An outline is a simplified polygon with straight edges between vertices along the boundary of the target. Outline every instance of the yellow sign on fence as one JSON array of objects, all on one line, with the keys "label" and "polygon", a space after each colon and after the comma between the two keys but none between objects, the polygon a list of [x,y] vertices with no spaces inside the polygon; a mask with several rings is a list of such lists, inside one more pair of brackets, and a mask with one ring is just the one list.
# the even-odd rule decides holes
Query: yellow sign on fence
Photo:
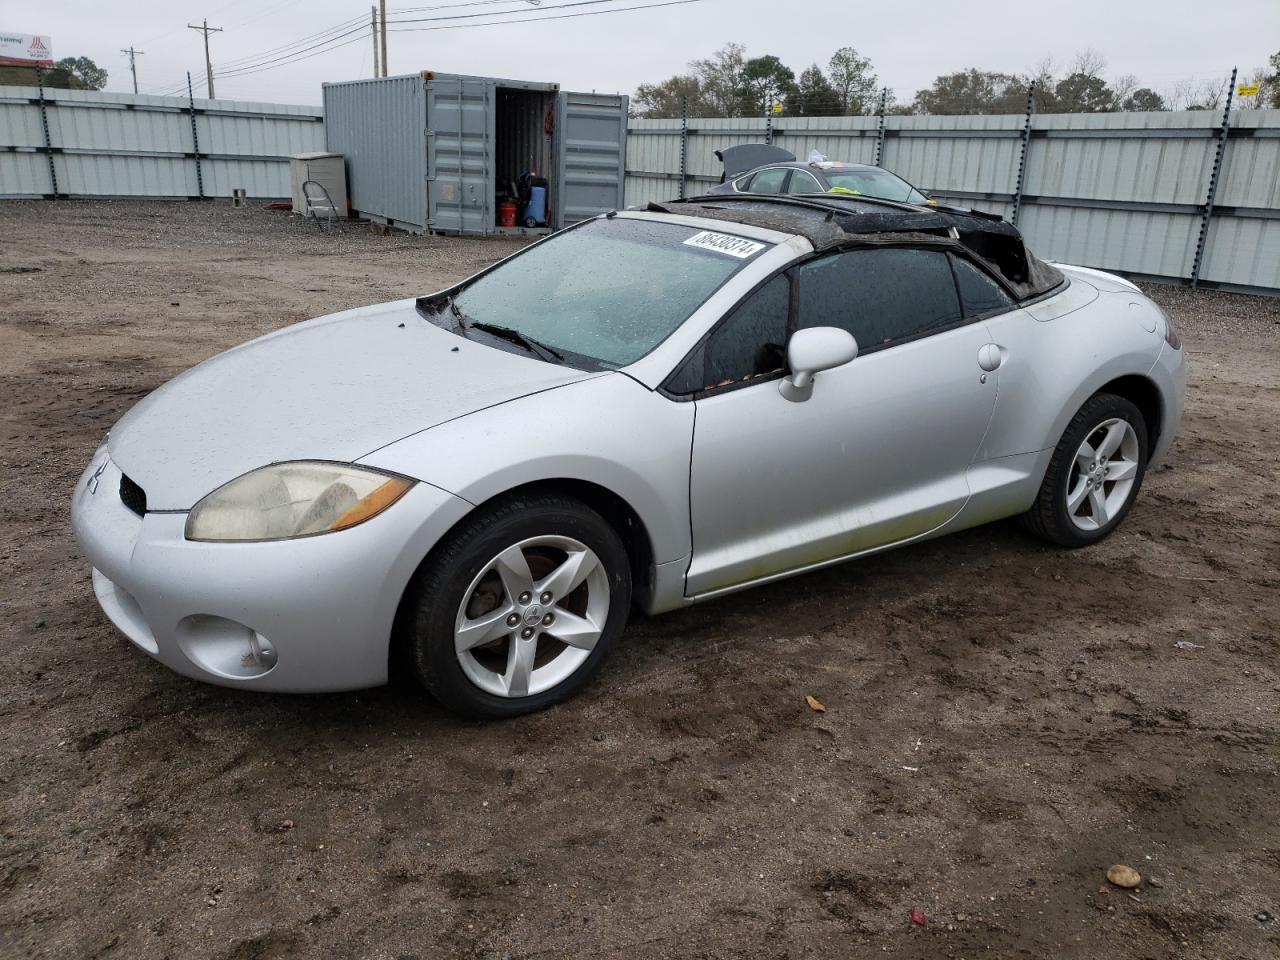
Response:
[{"label": "yellow sign on fence", "polygon": [[1243,97],[1250,97],[1257,96],[1260,90],[1260,84],[1256,83],[1254,84],[1241,84],[1237,86],[1237,95]]},{"label": "yellow sign on fence", "polygon": [[772,114],[778,115],[782,113],[784,108],[784,104],[780,102],[775,102],[772,106]]}]

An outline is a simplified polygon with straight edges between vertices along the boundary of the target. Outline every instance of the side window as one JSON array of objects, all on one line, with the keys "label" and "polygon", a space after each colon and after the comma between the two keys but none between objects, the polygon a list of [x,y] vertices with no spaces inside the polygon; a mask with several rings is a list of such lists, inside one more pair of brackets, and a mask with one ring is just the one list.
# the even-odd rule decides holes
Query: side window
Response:
[{"label": "side window", "polygon": [[756,173],[747,188],[747,192],[758,194],[778,194],[782,192],[782,186],[788,172],[788,168],[771,168]]},{"label": "side window", "polygon": [[727,386],[785,371],[785,349],[788,333],[790,285],[787,275],[779,275],[768,282],[741,304],[724,320],[665,385],[670,392],[687,396],[718,387]]},{"label": "side window", "polygon": [[964,259],[952,256],[951,260],[955,273],[955,277],[966,317],[970,317],[1010,310],[1015,306],[1014,302],[999,284],[978,268]]},{"label": "side window", "polygon": [[747,192],[752,179],[751,175],[746,175],[748,176],[741,177],[734,181],[733,180],[734,186],[739,192]]},{"label": "side window", "polygon": [[905,248],[859,249],[826,257],[801,266],[799,273],[798,327],[835,326],[848,330],[856,339],[862,354],[955,325],[962,320],[961,307],[946,253]]},{"label": "side window", "polygon": [[798,170],[793,170],[791,179],[788,189],[789,194],[807,194],[824,193],[823,189],[816,179],[806,171]]},{"label": "side window", "polygon": [[790,295],[790,282],[784,274],[771,280],[737,308],[714,332],[704,347],[704,387],[709,388],[747,380],[784,370]]}]

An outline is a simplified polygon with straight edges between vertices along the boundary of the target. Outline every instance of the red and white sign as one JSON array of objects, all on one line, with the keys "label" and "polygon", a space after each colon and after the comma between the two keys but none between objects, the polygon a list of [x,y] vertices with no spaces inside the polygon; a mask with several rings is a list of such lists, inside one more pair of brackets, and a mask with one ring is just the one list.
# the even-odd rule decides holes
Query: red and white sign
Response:
[{"label": "red and white sign", "polygon": [[52,55],[50,36],[40,36],[4,33],[0,33],[0,65],[52,67],[54,63]]}]

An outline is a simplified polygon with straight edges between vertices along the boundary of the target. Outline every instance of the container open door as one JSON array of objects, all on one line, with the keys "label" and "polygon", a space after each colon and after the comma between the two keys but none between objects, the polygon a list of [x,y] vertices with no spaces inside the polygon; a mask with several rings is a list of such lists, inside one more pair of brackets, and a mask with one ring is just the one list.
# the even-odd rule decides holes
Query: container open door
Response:
[{"label": "container open door", "polygon": [[487,79],[439,75],[426,80],[427,225],[431,231],[476,235],[492,232],[494,221],[492,152],[493,132],[493,83]]},{"label": "container open door", "polygon": [[557,139],[557,189],[553,201],[559,217],[554,226],[561,228],[602,213],[622,208],[624,201],[624,174],[628,103],[627,96],[561,92],[558,99],[557,120],[559,127]]}]

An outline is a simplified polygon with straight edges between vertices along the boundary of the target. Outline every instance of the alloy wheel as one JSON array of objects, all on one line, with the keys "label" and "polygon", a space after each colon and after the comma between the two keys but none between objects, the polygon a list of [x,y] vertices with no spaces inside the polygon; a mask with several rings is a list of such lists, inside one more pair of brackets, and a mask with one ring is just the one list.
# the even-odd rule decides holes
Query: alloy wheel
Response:
[{"label": "alloy wheel", "polygon": [[1084,531],[1097,531],[1119,514],[1132,494],[1139,469],[1140,454],[1139,439],[1134,427],[1125,419],[1116,417],[1104,421],[1091,430],[1078,449],[1067,478],[1066,493],[1067,512],[1075,526]]},{"label": "alloy wheel", "polygon": [[525,539],[506,548],[485,565],[467,588],[457,611],[454,630],[455,654],[467,678],[487,693],[508,698],[532,696],[562,683],[586,662],[605,628],[610,606],[609,576],[595,552],[573,537],[550,535]]}]

